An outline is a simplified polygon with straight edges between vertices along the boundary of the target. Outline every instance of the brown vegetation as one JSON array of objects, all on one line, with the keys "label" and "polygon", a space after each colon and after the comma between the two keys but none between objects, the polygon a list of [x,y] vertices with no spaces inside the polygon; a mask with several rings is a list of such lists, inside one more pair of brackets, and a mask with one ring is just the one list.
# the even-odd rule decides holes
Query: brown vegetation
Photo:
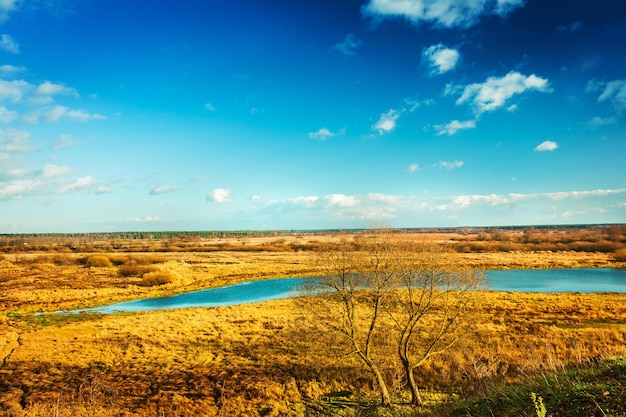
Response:
[{"label": "brown vegetation", "polygon": [[[240,306],[107,316],[32,314],[38,311],[49,312],[224,285],[243,280],[316,274],[320,270],[309,262],[311,252],[325,243],[344,241],[357,249],[363,244],[362,235],[341,233],[269,235],[144,237],[127,239],[117,236],[0,236],[0,332],[0,417],[60,416],[181,416],[331,415],[341,412],[341,406],[367,400],[376,390],[376,383],[354,358],[339,354],[345,351],[328,333],[317,332],[292,301],[286,300]],[[593,363],[604,358],[626,354],[626,294],[544,294],[483,292],[467,306],[472,325],[462,329],[464,337],[450,349],[415,370],[416,378],[424,394],[427,415],[437,412],[432,404],[476,393],[529,376]],[[448,255],[464,268],[624,267],[624,227],[554,230],[553,229],[456,231],[441,233],[406,233],[402,239],[445,243],[457,249]],[[378,358],[392,396],[403,395],[406,380],[394,353],[395,345],[383,346]],[[613,252],[579,252],[579,248],[600,249],[608,241]],[[509,252],[493,252],[502,243],[513,245]],[[393,340],[382,333],[376,334],[377,340]],[[395,402],[410,401],[405,397],[394,397]]]}]

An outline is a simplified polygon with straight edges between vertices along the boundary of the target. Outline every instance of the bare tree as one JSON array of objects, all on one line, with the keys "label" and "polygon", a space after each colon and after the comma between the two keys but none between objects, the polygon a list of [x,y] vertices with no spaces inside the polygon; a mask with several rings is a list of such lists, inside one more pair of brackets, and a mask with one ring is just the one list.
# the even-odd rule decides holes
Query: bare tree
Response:
[{"label": "bare tree", "polygon": [[382,405],[389,407],[392,403],[376,350],[375,336],[380,329],[385,312],[384,307],[387,297],[395,286],[394,279],[397,274],[393,260],[393,245],[386,232],[369,233],[356,244],[346,241],[328,245],[318,252],[315,260],[322,276],[314,289],[316,297],[308,299],[307,310],[326,328],[342,336],[350,348],[350,353],[358,357],[366,367],[374,376],[380,392]]},{"label": "bare tree", "polygon": [[358,357],[375,378],[380,391],[382,406],[392,406],[391,400],[381,365],[389,346],[394,346],[412,394],[412,404],[423,405],[414,373],[415,369],[425,364],[432,356],[443,353],[453,345],[456,340],[452,332],[477,288],[483,283],[483,272],[458,269],[448,261],[450,257],[440,245],[429,243],[417,244],[401,240],[402,236],[383,229],[373,229],[351,242],[344,240],[338,243],[328,245],[318,252],[315,261],[322,277],[308,292],[309,296],[300,299],[309,317],[327,329],[342,336],[352,354]]},{"label": "bare tree", "polygon": [[451,348],[458,338],[453,333],[454,327],[460,323],[464,311],[476,292],[484,283],[484,271],[458,269],[451,261],[443,246],[430,243],[424,243],[419,245],[405,245],[397,250],[404,253],[404,263],[397,277],[398,288],[393,297],[387,297],[386,307],[398,332],[397,341],[397,352],[411,392],[413,404],[422,406],[423,403],[414,373],[415,369],[425,364],[432,356],[440,354]]}]

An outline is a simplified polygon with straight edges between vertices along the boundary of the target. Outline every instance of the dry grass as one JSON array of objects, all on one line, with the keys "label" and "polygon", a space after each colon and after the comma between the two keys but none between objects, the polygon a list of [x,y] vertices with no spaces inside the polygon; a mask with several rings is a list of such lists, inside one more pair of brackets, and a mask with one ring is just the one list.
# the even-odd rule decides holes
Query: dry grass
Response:
[{"label": "dry grass", "polygon": [[[34,311],[53,311],[219,286],[252,279],[315,274],[318,268],[309,261],[310,250],[327,241],[348,240],[358,247],[360,235],[330,234],[326,235],[238,237],[158,241],[158,248],[171,247],[175,252],[141,253],[146,243],[156,246],[155,238],[140,241],[78,242],[76,249],[92,245],[93,252],[43,253],[39,251],[4,254],[0,262],[0,417],[61,416],[177,416],[302,415],[308,405],[317,407],[337,393],[351,393],[351,401],[367,398],[375,390],[368,374],[325,334],[314,331],[289,299],[241,306],[94,317],[31,316]],[[435,360],[418,375],[421,387],[431,389],[440,403],[453,390],[462,397],[534,374],[576,366],[607,357],[626,354],[626,294],[536,294],[483,292],[468,314],[473,321],[454,351]],[[613,253],[565,251],[558,252],[521,250],[501,253],[450,253],[468,267],[517,268],[592,267],[625,266]],[[426,239],[454,245],[464,238],[457,233],[411,234],[405,239]],[[395,361],[386,361],[386,376],[398,396],[404,385]],[[183,247],[240,249],[236,250],[181,251]],[[126,276],[121,271],[128,266],[139,272]],[[143,279],[155,286],[142,286]]]},{"label": "dry grass", "polygon": [[[301,313],[290,300],[281,300],[267,303],[208,309],[193,309],[96,318],[91,320],[44,328],[17,323],[10,344],[15,348],[0,371],[0,409],[14,410],[0,415],[31,416],[53,416],[55,407],[66,415],[107,415],[144,416],[290,415],[304,413],[304,400],[313,401],[345,390],[358,397],[372,394],[372,381],[358,364],[333,349],[335,342],[303,325]],[[469,312],[474,325],[454,350],[437,359],[418,373],[420,385],[431,390],[455,391],[467,395],[534,374],[562,369],[607,357],[626,354],[626,295],[610,294],[604,295],[574,294],[570,295],[514,294],[484,292]],[[389,361],[385,369],[392,386],[399,390],[402,385],[396,363]],[[14,336],[21,332],[19,343]]]}]

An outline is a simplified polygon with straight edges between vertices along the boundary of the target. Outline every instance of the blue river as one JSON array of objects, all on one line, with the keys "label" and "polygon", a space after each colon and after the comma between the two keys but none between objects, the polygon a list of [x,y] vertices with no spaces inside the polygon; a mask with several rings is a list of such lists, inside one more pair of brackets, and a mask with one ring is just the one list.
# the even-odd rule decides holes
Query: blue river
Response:
[{"label": "blue river", "polygon": [[[185,293],[167,297],[136,300],[82,310],[107,314],[118,312],[133,312],[184,308],[225,306],[266,301],[297,296],[303,283],[317,278],[282,278],[247,282],[230,286]],[[591,293],[614,292],[626,292],[626,269],[591,268],[581,269],[546,269],[524,270],[496,270],[486,272],[487,289],[497,291],[538,292],[578,292]]]}]

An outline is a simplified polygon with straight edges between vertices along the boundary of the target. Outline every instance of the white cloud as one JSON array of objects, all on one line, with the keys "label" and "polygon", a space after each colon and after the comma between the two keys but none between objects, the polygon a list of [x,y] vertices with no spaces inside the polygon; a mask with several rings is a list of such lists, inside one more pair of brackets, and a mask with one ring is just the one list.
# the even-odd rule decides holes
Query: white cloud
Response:
[{"label": "white cloud", "polygon": [[[6,52],[14,54],[20,54],[20,49],[19,45],[12,36],[3,33],[0,37],[0,49]],[[2,16],[2,9],[0,6],[0,16]]]},{"label": "white cloud", "polygon": [[73,88],[65,86],[61,84],[57,84],[45,81],[34,89],[32,96],[30,97],[30,101],[35,104],[42,105],[48,104],[54,101],[53,96],[58,95],[69,95],[73,96],[78,97],[77,91]]},{"label": "white cloud", "polygon": [[170,186],[162,185],[158,186],[156,185],[152,185],[148,187],[150,188],[149,195],[156,195],[168,193],[176,191],[179,189],[177,186]]},{"label": "white cloud", "polygon": [[204,106],[205,110],[210,111],[214,111],[217,109],[210,103],[205,103]]},{"label": "white cloud", "polygon": [[522,194],[510,193],[503,195],[494,194],[484,195],[462,195],[451,197],[450,203],[448,203],[436,206],[437,210],[456,210],[467,209],[477,205],[499,206],[504,205],[517,203],[517,202],[535,197],[535,194]]},{"label": "white cloud", "polygon": [[61,177],[66,175],[72,172],[72,169],[68,167],[53,165],[54,164],[49,164],[44,166],[42,174],[44,178],[50,178]]},{"label": "white cloud", "polygon": [[32,151],[33,149],[28,140],[30,133],[25,131],[19,131],[12,129],[4,130],[0,129],[0,152],[10,153],[20,153]]},{"label": "white cloud", "polygon": [[460,58],[460,53],[455,49],[449,48],[440,43],[439,44],[430,46],[430,47],[424,50],[423,55],[424,62],[430,69],[430,75],[441,75],[456,68]]},{"label": "white cloud", "polygon": [[41,84],[35,89],[35,94],[42,95],[72,95],[76,96],[78,95],[75,89],[65,86],[61,84],[55,84],[49,81],[46,81]]},{"label": "white cloud", "polygon": [[387,113],[383,113],[380,117],[376,124],[371,128],[376,131],[381,135],[392,132],[396,127],[398,117],[399,119],[400,113],[394,109],[390,109]]},{"label": "white cloud", "polygon": [[98,184],[97,183],[92,176],[89,175],[81,178],[78,178],[75,182],[61,186],[58,190],[61,193],[65,193],[69,192],[83,189],[91,187]]},{"label": "white cloud", "polygon": [[442,161],[440,161],[437,165],[439,168],[448,170],[452,170],[460,168],[464,165],[464,161],[456,160],[452,162]]},{"label": "white cloud", "polygon": [[21,4],[22,0],[0,0],[0,22],[3,22],[7,20],[10,13],[16,10],[20,4]]},{"label": "white cloud", "polygon": [[552,151],[557,150],[558,146],[557,142],[546,140],[534,148],[535,151]]},{"label": "white cloud", "polygon": [[146,216],[144,217],[132,217],[128,218],[128,221],[133,222],[143,223],[144,222],[157,222],[162,220],[162,218],[157,216]]},{"label": "white cloud", "polygon": [[250,198],[251,201],[256,202],[260,202],[262,199],[263,198],[259,195],[252,195]]},{"label": "white cloud", "polygon": [[362,45],[362,41],[355,35],[350,33],[346,35],[344,39],[333,46],[332,48],[338,51],[342,54],[346,56],[351,56],[355,54],[357,49]]},{"label": "white cloud", "polygon": [[461,121],[457,120],[454,120],[445,125],[435,125],[434,128],[438,131],[437,135],[442,135],[446,134],[448,135],[452,135],[456,133],[460,130],[469,129],[474,129],[476,126],[476,121],[474,120]]},{"label": "white cloud", "polygon": [[313,206],[319,199],[319,197],[317,196],[299,196],[297,197],[291,198],[287,200],[288,203],[298,205],[303,205],[309,207]]},{"label": "white cloud", "polygon": [[324,199],[327,203],[328,207],[353,207],[358,205],[359,203],[358,199],[354,196],[350,196],[342,194],[331,194],[325,196]]},{"label": "white cloud", "polygon": [[337,132],[333,132],[328,129],[329,128],[324,127],[315,132],[311,132],[310,131],[309,136],[311,139],[322,140],[322,141],[336,136],[341,136],[345,134],[345,129],[341,129],[341,130]]},{"label": "white cloud", "polygon": [[516,71],[512,71],[502,77],[490,77],[483,83],[476,83],[468,85],[463,88],[463,92],[456,102],[458,104],[462,104],[468,102],[472,105],[476,114],[480,115],[481,113],[495,110],[504,106],[509,99],[515,95],[530,91],[551,92],[548,80],[537,76],[533,74],[526,76]]},{"label": "white cloud", "polygon": [[604,197],[614,195],[618,195],[626,192],[626,189],[596,189],[598,190],[574,191],[558,192],[548,193],[544,193],[543,195],[554,201],[560,201],[571,198],[578,199],[582,199],[594,197]]},{"label": "white cloud", "polygon": [[22,66],[17,66],[6,64],[0,66],[0,74],[7,76],[11,76],[16,74],[21,73],[26,71],[26,68]]},{"label": "white cloud", "polygon": [[24,195],[33,193],[38,191],[43,185],[41,181],[33,179],[28,179],[24,180],[0,181],[0,200],[5,199],[19,199],[24,197]]},{"label": "white cloud", "polygon": [[217,203],[222,203],[229,202],[230,200],[231,190],[229,189],[220,188],[216,188],[211,191],[211,192],[207,197],[207,199],[209,199]]},{"label": "white cloud", "polygon": [[103,185],[99,185],[96,190],[96,194],[103,194],[112,193],[113,191],[113,189],[111,187]]},{"label": "white cloud", "polygon": [[467,28],[477,23],[482,16],[495,15],[504,16],[524,5],[525,0],[402,0],[371,0],[361,9],[364,14],[371,17],[373,21],[396,17],[407,19],[416,26],[423,22],[430,23],[437,27],[449,28],[458,27]]},{"label": "white cloud", "polygon": [[91,114],[86,112],[83,110],[76,110],[70,109],[64,106],[58,105],[44,112],[44,117],[46,121],[51,122],[57,122],[62,118],[74,120],[80,122],[86,122],[92,120],[103,120],[107,118],[100,114],[95,113]]},{"label": "white cloud", "polygon": [[24,80],[14,80],[12,81],[0,80],[0,101],[9,100],[13,102],[19,102],[28,91],[32,89],[32,86]]},{"label": "white cloud", "polygon": [[413,173],[419,170],[419,165],[417,163],[413,163],[409,165],[408,169],[407,169],[409,173]]},{"label": "white cloud", "polygon": [[2,123],[6,124],[10,123],[17,118],[17,112],[9,110],[5,107],[4,106],[0,106],[0,123]]},{"label": "white cloud", "polygon": [[404,199],[402,197],[391,195],[379,193],[369,193],[367,196],[367,200],[374,202],[378,202],[390,204],[395,204],[400,202]]}]

